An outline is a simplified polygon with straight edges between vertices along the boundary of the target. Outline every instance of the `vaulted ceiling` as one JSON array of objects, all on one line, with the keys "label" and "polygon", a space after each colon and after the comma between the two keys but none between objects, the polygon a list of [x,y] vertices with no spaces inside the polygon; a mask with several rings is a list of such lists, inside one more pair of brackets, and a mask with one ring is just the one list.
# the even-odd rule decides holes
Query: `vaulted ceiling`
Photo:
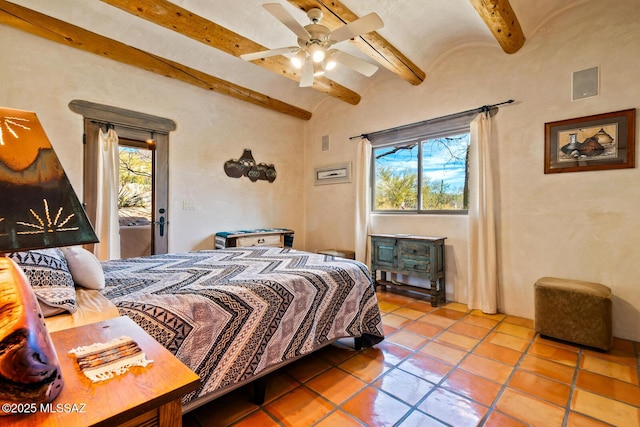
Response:
[{"label": "vaulted ceiling", "polygon": [[[397,78],[416,86],[428,79],[432,66],[449,51],[470,44],[481,44],[501,49],[504,55],[516,54],[526,43],[526,39],[553,15],[588,0],[536,0],[534,5],[528,0],[337,0],[107,0],[96,1],[76,0],[0,0],[0,22],[46,38],[249,102],[302,119],[309,119],[315,106],[326,97],[334,97],[352,105],[359,104],[363,93],[382,79]],[[371,77],[365,77],[343,66],[314,79],[313,87],[299,88],[300,71],[292,67],[288,58],[280,55],[248,62],[239,58],[240,54],[295,45],[297,37],[263,8],[262,3],[279,2],[302,26],[310,23],[305,11],[313,7],[319,7],[325,14],[321,22],[332,30],[374,11],[383,19],[384,27],[375,32],[335,45],[339,49],[381,68]]]}]

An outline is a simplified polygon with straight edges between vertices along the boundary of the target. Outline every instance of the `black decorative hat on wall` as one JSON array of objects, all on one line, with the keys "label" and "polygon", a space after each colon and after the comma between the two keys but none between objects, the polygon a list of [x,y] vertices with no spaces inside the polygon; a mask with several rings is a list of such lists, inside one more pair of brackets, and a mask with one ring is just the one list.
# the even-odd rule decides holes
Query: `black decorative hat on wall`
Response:
[{"label": "black decorative hat on wall", "polygon": [[271,183],[277,178],[277,173],[273,164],[266,164],[264,163],[256,164],[255,160],[250,149],[245,149],[242,155],[239,159],[232,159],[225,162],[224,166],[224,170],[227,176],[234,178],[239,178],[243,176],[248,177],[253,182],[260,180],[265,180]]}]

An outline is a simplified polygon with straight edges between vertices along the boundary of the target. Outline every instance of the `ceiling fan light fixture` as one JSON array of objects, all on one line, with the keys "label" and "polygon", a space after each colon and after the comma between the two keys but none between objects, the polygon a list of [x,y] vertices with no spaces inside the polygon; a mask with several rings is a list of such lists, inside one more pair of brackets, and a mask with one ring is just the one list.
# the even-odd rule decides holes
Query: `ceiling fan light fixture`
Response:
[{"label": "ceiling fan light fixture", "polygon": [[315,53],[314,51],[313,58],[312,56],[314,62],[317,63],[321,63],[324,58],[324,52],[320,51],[316,51]]},{"label": "ceiling fan light fixture", "polygon": [[291,58],[291,62],[294,67],[298,69],[301,69],[306,59],[307,54],[306,53],[303,49],[301,49],[292,57]]},{"label": "ceiling fan light fixture", "polygon": [[313,62],[317,63],[321,63],[324,59],[326,55],[325,53],[325,49],[321,46],[317,44],[313,44],[309,47],[309,51],[311,55]]},{"label": "ceiling fan light fixture", "polygon": [[324,69],[327,71],[333,70],[336,67],[337,63],[334,53],[337,51],[335,49],[331,49],[328,53],[324,66]]}]

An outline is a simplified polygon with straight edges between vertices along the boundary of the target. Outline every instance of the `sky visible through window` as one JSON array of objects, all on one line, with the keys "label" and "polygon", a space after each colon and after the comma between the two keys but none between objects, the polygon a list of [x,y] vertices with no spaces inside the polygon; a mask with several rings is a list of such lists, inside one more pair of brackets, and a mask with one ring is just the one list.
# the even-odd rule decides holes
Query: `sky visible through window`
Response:
[{"label": "sky visible through window", "polygon": [[[423,148],[423,175],[429,178],[430,182],[437,183],[443,180],[453,188],[463,188],[465,181],[465,152],[469,142],[469,134],[450,137],[446,142],[444,138],[435,140],[431,143],[425,144]],[[377,167],[384,166],[400,173],[408,172],[417,174],[418,164],[418,146],[414,145],[412,149],[404,149],[380,157],[381,155],[394,150],[397,147],[388,147],[375,150],[376,161]]]}]

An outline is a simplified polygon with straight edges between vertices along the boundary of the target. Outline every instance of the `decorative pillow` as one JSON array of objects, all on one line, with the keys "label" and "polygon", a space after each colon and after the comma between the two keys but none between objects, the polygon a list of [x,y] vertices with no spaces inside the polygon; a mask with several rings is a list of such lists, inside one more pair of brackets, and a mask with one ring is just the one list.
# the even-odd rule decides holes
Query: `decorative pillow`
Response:
[{"label": "decorative pillow", "polygon": [[60,248],[66,259],[72,277],[75,284],[85,288],[99,290],[105,288],[105,277],[101,264],[94,254],[79,246],[65,247]]},{"label": "decorative pillow", "polygon": [[8,254],[22,269],[29,280],[40,304],[44,316],[48,317],[66,311],[72,313],[76,312],[76,294],[73,280],[63,253],[56,248],[19,252]]}]

